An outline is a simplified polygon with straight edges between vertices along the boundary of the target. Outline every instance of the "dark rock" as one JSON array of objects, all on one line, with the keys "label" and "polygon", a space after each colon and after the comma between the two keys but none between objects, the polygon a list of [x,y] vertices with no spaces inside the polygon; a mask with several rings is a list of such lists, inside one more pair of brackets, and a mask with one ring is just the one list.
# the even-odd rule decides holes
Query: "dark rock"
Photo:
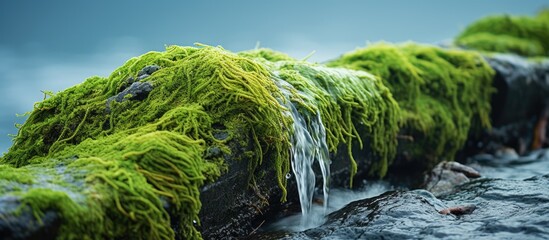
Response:
[{"label": "dark rock", "polygon": [[153,88],[152,84],[148,82],[134,82],[131,86],[119,94],[115,98],[117,102],[121,102],[125,100],[127,96],[131,94],[131,96],[128,100],[142,100],[147,97],[148,94]]},{"label": "dark rock", "polygon": [[118,102],[122,102],[128,100],[144,100],[153,89],[153,85],[151,83],[147,82],[134,82],[127,88],[115,96],[113,96],[107,99],[106,107],[106,113],[110,113],[111,102],[114,101]]},{"label": "dark rock", "polygon": [[[247,236],[265,222],[273,219],[294,214],[300,211],[299,202],[295,178],[291,177],[287,183],[288,195],[288,202],[280,203],[281,191],[278,187],[272,165],[265,164],[253,175],[258,176],[255,180],[255,184],[249,184],[249,177],[246,173],[248,168],[246,161],[238,161],[238,156],[250,149],[241,149],[236,142],[231,148],[231,156],[224,158],[230,170],[219,178],[215,183],[204,186],[201,192],[202,209],[200,213],[202,236],[206,239],[226,239],[243,238]],[[371,176],[369,170],[372,164],[376,161],[376,157],[370,147],[370,141],[365,134],[362,138],[364,148],[360,148],[358,144],[352,145],[352,152],[358,167],[354,179],[353,187],[360,187],[362,181],[366,179],[380,179]],[[338,149],[337,153],[330,156],[332,160],[331,169],[331,178],[330,182],[331,188],[350,188],[350,161],[346,145],[342,144]],[[410,186],[419,186],[423,180],[423,172],[419,168],[407,168],[405,173],[398,176],[394,175],[389,176],[392,184],[404,188],[410,188]],[[315,173],[317,194],[319,193],[323,182],[320,168],[316,162],[312,167]],[[212,134],[221,133],[225,133],[221,130],[217,130]],[[424,191],[428,195],[434,197],[431,193]],[[444,208],[441,206],[435,213]],[[363,133],[363,128],[357,130]],[[250,239],[257,239],[252,235]],[[216,138],[223,137],[219,134]]]},{"label": "dark rock", "polygon": [[[503,230],[485,219],[497,219],[503,221],[512,216],[504,211],[496,212],[498,204],[513,210],[513,205],[502,200],[525,186],[525,182],[490,182],[475,180],[470,183],[467,176],[474,177],[475,173],[463,167],[450,164],[443,168],[441,178],[446,178],[447,174],[454,176],[463,176],[467,181],[456,180],[461,184],[453,195],[442,195],[447,201],[438,200],[428,191],[391,192],[378,197],[356,202],[330,215],[327,223],[321,227],[301,233],[288,234],[292,237],[315,238],[417,238],[418,234],[422,236],[463,238],[485,236],[485,233],[470,234],[471,226],[454,216],[458,213],[467,213],[472,207],[464,207],[463,211],[447,206],[476,206],[476,211],[460,217],[474,219],[473,226],[480,228],[479,224],[484,224],[499,234]],[[202,187],[200,196],[202,207],[200,214],[200,229],[204,239],[225,239],[246,237],[272,216],[299,205],[297,192],[294,179],[290,178],[288,184],[288,202],[282,204],[280,200],[282,194],[275,177],[274,167],[266,162],[253,173],[248,172],[249,167],[245,152],[252,150],[240,145],[237,141],[229,142],[231,153],[224,156],[228,169],[215,183],[208,184]],[[332,188],[349,186],[350,164],[346,146],[341,145],[338,150],[338,154],[331,156]],[[131,77],[131,84],[116,95],[107,99],[107,112],[110,112],[111,101],[141,100],[146,98],[153,88],[150,82],[135,82]],[[358,165],[358,171],[354,178],[355,186],[369,175],[369,169],[375,160],[368,139],[364,137],[364,150],[352,145],[353,152]],[[547,200],[547,177],[533,181],[537,184],[542,180],[544,184],[537,192],[529,191],[542,208],[538,208],[533,204],[524,204],[524,208],[531,207],[547,217],[549,206],[543,199]],[[423,180],[415,174],[422,174],[420,165],[416,170],[403,163],[406,167],[399,174],[389,173],[390,178],[402,177]],[[223,141],[230,141],[228,132],[221,128],[214,128],[213,134],[216,139]],[[139,79],[145,78],[157,70],[158,66],[147,66],[138,73]],[[495,132],[517,119],[504,114],[501,127],[497,126]],[[210,156],[218,156],[222,153],[219,148],[209,148],[206,153]],[[322,184],[320,171],[316,165],[317,184]],[[513,105],[515,100],[504,94],[508,99],[504,103]],[[504,228],[520,232],[509,223]],[[449,215],[439,214],[445,209],[449,209]],[[518,91],[508,91],[508,93],[518,94]],[[492,212],[498,218],[490,218]],[[515,74],[512,71],[500,74]],[[56,222],[52,220],[50,225],[55,226]],[[41,230],[28,231],[39,233]],[[402,158],[406,162],[406,153]],[[538,221],[547,221],[537,217]],[[519,82],[525,80],[517,77]],[[527,104],[535,104],[534,100]],[[495,236],[507,237],[503,234]],[[168,203],[165,208],[171,208]]]},{"label": "dark rock", "polygon": [[[478,179],[461,185],[457,192],[442,196],[439,200],[424,190],[388,192],[377,197],[356,201],[329,215],[326,223],[322,226],[297,233],[285,233],[282,239],[437,239],[441,238],[450,239],[545,239],[549,237],[549,231],[547,227],[549,212],[549,174],[524,180]],[[280,239],[282,234],[278,233],[272,235],[264,234],[249,239]]]},{"label": "dark rock", "polygon": [[136,81],[135,80],[133,77],[130,77],[124,81],[122,85],[121,84],[117,91],[119,93],[121,92]]},{"label": "dark rock", "polygon": [[[106,110],[107,113],[110,113],[111,102],[113,101],[122,102],[128,100],[141,100],[145,99],[153,88],[153,85],[149,82],[139,82],[148,77],[155,72],[161,68],[156,65],[145,66],[140,72],[139,70],[137,79],[130,77],[122,84],[118,90],[118,94],[107,99]],[[130,95],[132,97],[126,97]]]},{"label": "dark rock", "polygon": [[208,159],[213,157],[217,157],[221,155],[222,153],[220,148],[215,146],[213,147],[209,147],[206,151],[204,158]]},{"label": "dark rock", "polygon": [[217,139],[218,140],[222,140],[220,141],[227,139],[229,137],[229,133],[225,131],[216,131],[213,133],[213,137]]},{"label": "dark rock", "polygon": [[492,106],[492,119],[494,126],[498,127],[504,125],[523,121],[539,115],[540,112],[546,108],[549,101],[549,61],[536,62],[528,59],[513,55],[496,54],[496,55],[486,57],[487,61],[496,72],[494,82],[497,92],[493,95]]},{"label": "dark rock", "polygon": [[138,76],[137,81],[139,81],[146,78],[150,76],[151,75],[145,74]]},{"label": "dark rock", "polygon": [[160,69],[160,66],[154,65],[150,65],[143,68],[143,69],[138,72],[138,78],[145,75],[151,75],[155,72]]},{"label": "dark rock", "polygon": [[18,197],[7,195],[0,197],[0,214],[1,218],[0,223],[0,236],[4,239],[54,239],[57,235],[61,222],[61,220],[55,211],[46,211],[41,218],[41,222],[37,220],[30,210],[30,208],[24,208],[20,214],[14,214],[14,210],[21,207],[20,202]]},{"label": "dark rock", "polygon": [[[280,208],[281,204],[280,199],[282,195],[275,178],[268,176],[274,176],[274,172],[272,167],[261,167],[258,171],[266,174],[259,174],[255,181],[251,183],[247,172],[248,166],[247,161],[241,161],[229,156],[226,160],[229,167],[229,171],[221,176],[215,183],[209,184],[202,188],[200,197],[202,204],[200,215],[201,224],[200,228],[203,239],[233,239],[248,235],[263,221],[269,216],[268,212],[275,212]],[[291,194],[298,195],[294,189]],[[289,185],[290,191],[293,187]]]},{"label": "dark rock", "polygon": [[136,80],[132,77],[130,77],[126,80],[126,84],[130,85],[134,83],[135,81]]},{"label": "dark rock", "polygon": [[454,191],[456,187],[460,185],[470,181],[470,178],[476,178],[480,177],[480,173],[474,169],[456,162],[440,162],[426,177],[425,188],[437,196]]},{"label": "dark rock", "polygon": [[[206,239],[232,239],[246,237],[266,221],[278,217],[294,214],[300,211],[297,187],[294,176],[288,179],[287,188],[287,202],[281,203],[282,192],[278,186],[274,167],[270,164],[264,164],[254,173],[255,179],[251,182],[248,173],[248,165],[246,160],[238,160],[250,149],[242,148],[237,141],[230,140],[231,154],[225,158],[228,168],[228,172],[224,174],[214,183],[202,187],[200,198],[203,205],[200,214],[202,236]],[[342,144],[336,154],[332,154],[331,175],[330,184],[332,188],[349,188],[350,162],[346,146]],[[359,169],[354,178],[354,187],[360,186],[361,181],[368,178],[370,166],[376,159],[369,147],[370,143],[368,138],[363,136],[364,148],[359,148],[358,144],[353,145],[352,150]],[[320,168],[316,162],[312,167],[315,173],[317,189],[320,189],[323,182]],[[228,137],[222,127],[214,125],[214,137],[217,132],[217,139]]]},{"label": "dark rock", "polygon": [[549,144],[546,139],[549,134],[546,127],[547,115],[549,111],[549,60],[536,61],[513,55],[497,54],[485,57],[487,61],[496,72],[493,84],[497,90],[492,97],[492,110],[491,117],[493,125],[493,129],[479,136],[472,136],[466,145],[463,156],[470,156],[480,152],[493,153],[502,148],[511,147],[520,155],[524,154],[530,150],[546,146]]}]

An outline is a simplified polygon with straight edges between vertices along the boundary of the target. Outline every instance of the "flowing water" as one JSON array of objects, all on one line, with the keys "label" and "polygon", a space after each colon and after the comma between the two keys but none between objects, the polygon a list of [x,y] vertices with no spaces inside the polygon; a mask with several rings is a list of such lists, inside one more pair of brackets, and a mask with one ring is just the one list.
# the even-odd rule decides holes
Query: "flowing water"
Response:
[{"label": "flowing water", "polygon": [[318,216],[311,216],[312,204],[316,181],[316,177],[313,169],[313,165],[315,161],[319,163],[323,179],[323,183],[324,211],[329,207],[329,191],[330,165],[329,152],[326,141],[326,131],[318,111],[314,113],[308,112],[303,113],[299,112],[296,106],[290,100],[290,89],[296,91],[290,84],[278,78],[276,82],[286,98],[280,102],[289,110],[289,114],[293,120],[292,129],[293,134],[291,137],[291,152],[292,156],[291,163],[292,171],[296,181],[300,201],[302,216],[301,221],[299,225],[303,227],[309,226]]},{"label": "flowing water", "polygon": [[325,223],[326,221],[326,216],[331,213],[340,209],[351,202],[363,199],[377,196],[385,192],[393,189],[393,187],[388,183],[384,181],[377,181],[373,182],[366,182],[362,188],[355,190],[333,188],[330,193],[330,205],[326,208],[323,206],[313,204],[307,218],[300,214],[291,215],[280,219],[263,228],[262,231],[267,232],[298,232],[317,227]]},{"label": "flowing water", "polygon": [[[549,150],[545,149],[532,152],[525,156],[519,156],[514,152],[492,155],[484,154],[471,157],[468,165],[480,171],[484,177],[462,185],[455,191],[437,198],[426,190],[400,191],[391,191],[394,187],[383,181],[365,183],[363,188],[354,191],[337,189],[330,191],[330,162],[326,139],[326,133],[319,112],[302,111],[289,100],[292,92],[296,91],[291,85],[278,78],[277,84],[287,98],[281,101],[288,110],[288,115],[293,119],[291,143],[291,163],[293,176],[297,185],[301,207],[301,213],[277,220],[263,228],[257,237],[264,239],[405,239],[435,238],[456,239],[549,239]],[[324,200],[322,206],[313,204],[316,177],[312,167],[315,162],[319,164],[323,179],[322,191]],[[468,206],[473,210],[463,215],[443,214],[439,211],[456,206]]]},{"label": "flowing water", "polygon": [[[316,227],[306,229],[295,227],[296,216],[286,217],[269,226],[259,238],[264,239],[440,239],[549,239],[549,149],[541,149],[521,157],[512,153],[490,155],[484,154],[471,157],[468,164],[480,171],[483,177],[459,186],[457,190],[437,198],[427,190],[391,191],[391,186],[386,183],[375,183],[353,192],[334,189],[331,193],[330,214]],[[468,206],[472,211],[462,214],[440,214],[441,210],[457,206]],[[315,213],[314,206],[311,214]]]}]

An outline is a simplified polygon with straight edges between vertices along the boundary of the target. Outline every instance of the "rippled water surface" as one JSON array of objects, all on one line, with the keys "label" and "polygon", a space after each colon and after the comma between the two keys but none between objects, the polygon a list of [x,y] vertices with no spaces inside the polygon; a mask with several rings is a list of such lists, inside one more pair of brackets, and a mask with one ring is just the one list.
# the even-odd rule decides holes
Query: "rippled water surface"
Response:
[{"label": "rippled water surface", "polygon": [[[385,183],[371,184],[361,191],[353,192],[334,190],[331,195],[330,213],[325,219],[320,216],[318,221],[306,226],[299,226],[299,215],[290,217],[273,224],[259,237],[265,239],[437,239],[549,239],[549,150],[545,149],[532,152],[526,156],[518,156],[512,152],[503,154],[489,155],[478,155],[470,158],[468,165],[480,171],[483,177],[462,185],[456,191],[437,198],[426,190],[398,191],[390,191],[392,187]],[[471,208],[471,212],[463,214],[440,214],[441,209],[464,206]]]},{"label": "rippled water surface", "polygon": [[490,178],[515,179],[523,179],[540,175],[549,174],[549,149],[544,149],[540,150],[536,150],[525,156],[518,156],[514,151],[501,153],[495,155],[481,154],[470,158],[469,165],[480,171],[483,177]]},{"label": "rippled water surface", "polygon": [[[301,213],[297,213],[274,222],[265,227],[262,231],[277,231],[298,232],[317,227],[325,223],[327,219],[326,216],[331,213],[340,209],[351,202],[380,195],[385,192],[393,188],[387,182],[379,181],[377,182],[366,183],[364,188],[357,191],[353,191],[346,189],[333,189],[330,194],[330,203],[327,210],[325,210],[322,204],[317,204],[313,205],[309,216],[304,217]],[[302,221],[306,218],[307,221]]]}]

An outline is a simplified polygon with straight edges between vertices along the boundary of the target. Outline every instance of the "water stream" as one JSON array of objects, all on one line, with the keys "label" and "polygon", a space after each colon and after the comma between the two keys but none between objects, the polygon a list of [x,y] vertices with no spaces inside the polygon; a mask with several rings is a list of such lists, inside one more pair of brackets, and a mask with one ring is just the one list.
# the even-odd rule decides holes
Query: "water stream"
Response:
[{"label": "water stream", "polygon": [[[310,214],[312,207],[313,198],[316,181],[316,177],[312,167],[315,161],[319,164],[322,173],[323,181],[324,213],[329,205],[329,193],[330,165],[329,152],[326,140],[326,131],[321,119],[319,112],[313,113],[309,112],[301,113],[297,108],[290,100],[291,94],[290,89],[295,90],[290,84],[281,79],[276,79],[276,82],[286,99],[281,102],[289,111],[289,115],[293,118],[292,130],[293,134],[291,137],[291,153],[292,157],[291,162],[292,171],[296,181],[299,195],[302,215],[301,225],[305,227],[309,226],[314,220]],[[313,218],[318,218],[318,215]]]},{"label": "water stream", "polygon": [[[548,227],[549,201],[548,187],[549,179],[549,149],[545,149],[534,151],[522,157],[512,151],[506,151],[492,155],[482,154],[471,157],[467,163],[481,172],[483,178],[473,180],[462,185],[449,194],[437,197],[425,190],[406,190],[390,191],[396,187],[384,181],[365,183],[356,191],[335,189],[330,192],[330,162],[326,139],[326,132],[319,113],[308,111],[289,100],[297,91],[287,82],[277,79],[277,84],[286,97],[280,101],[288,110],[286,114],[294,120],[291,129],[291,168],[297,185],[301,207],[301,213],[277,219],[263,227],[259,236],[265,239],[358,239],[377,238],[396,239],[409,238],[414,239],[418,237],[461,239],[469,238],[482,239],[546,239],[549,235]],[[320,165],[323,179],[323,206],[313,203],[316,176],[312,166],[316,161]],[[441,210],[451,207],[464,207],[471,207],[472,211],[462,214],[441,214]]]},{"label": "water stream", "polygon": [[[355,190],[340,188],[332,189],[330,192],[330,203],[328,208],[315,204],[312,205],[307,217],[299,214],[287,216],[279,219],[269,224],[262,229],[263,232],[299,232],[318,227],[326,222],[326,216],[340,209],[351,202],[363,199],[374,197],[395,188],[391,184],[385,181],[373,181],[363,183],[363,187]],[[305,224],[304,221],[308,221]]]},{"label": "water stream", "polygon": [[[301,240],[318,239],[526,239],[549,239],[548,221],[549,211],[549,149],[540,149],[523,156],[513,153],[489,155],[481,154],[471,157],[467,164],[479,170],[484,177],[473,180],[460,186],[453,192],[437,197],[425,190],[407,190],[389,191],[395,188],[387,182],[380,181],[367,183],[356,191],[333,189],[330,196],[327,220],[312,222],[318,226],[305,228],[298,224],[300,218],[296,215],[280,219],[265,228],[261,239],[297,239]],[[472,206],[471,211],[465,213],[441,214],[440,210],[457,206]],[[318,216],[320,206],[313,206],[310,216]]]}]

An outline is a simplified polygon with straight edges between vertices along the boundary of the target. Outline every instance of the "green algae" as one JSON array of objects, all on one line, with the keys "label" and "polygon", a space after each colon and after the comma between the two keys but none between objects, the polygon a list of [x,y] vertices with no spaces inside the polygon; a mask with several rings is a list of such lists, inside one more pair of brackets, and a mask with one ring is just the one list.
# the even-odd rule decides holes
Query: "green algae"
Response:
[{"label": "green algae", "polygon": [[240,52],[239,55],[247,57],[252,58],[263,60],[265,60],[269,62],[286,61],[295,61],[297,60],[284,53],[276,51],[271,50],[273,49],[263,48],[259,48],[257,49]]},{"label": "green algae", "polygon": [[536,17],[502,15],[485,17],[469,25],[455,40],[456,44],[472,49],[493,52],[499,52],[514,53],[519,55],[531,57],[538,56],[549,56],[549,27],[549,10],[543,10]]},{"label": "green algae", "polygon": [[[284,109],[277,100],[280,93],[270,77],[270,73],[261,65],[247,58],[230,53],[219,47],[205,47],[198,48],[171,46],[164,52],[152,52],[130,60],[107,78],[93,77],[78,85],[57,94],[35,105],[35,109],[21,128],[10,150],[2,159],[3,163],[22,169],[28,166],[47,164],[54,158],[62,159],[75,168],[87,170],[86,184],[93,192],[86,195],[89,201],[100,199],[104,213],[101,221],[95,221],[97,233],[82,232],[83,236],[113,238],[123,236],[154,238],[174,238],[175,234],[170,222],[176,222],[179,236],[186,238],[200,238],[200,234],[194,226],[200,223],[197,215],[200,209],[199,189],[206,181],[213,182],[226,168],[221,157],[204,158],[205,146],[216,146],[226,153],[230,153],[230,148],[226,145],[228,141],[242,141],[251,136],[255,141],[251,146],[254,151],[248,160],[251,176],[268,152],[277,170],[279,184],[285,195],[285,175],[289,170],[288,160],[289,136],[285,130],[292,120],[283,114]],[[133,96],[124,96],[122,101],[107,101],[129,87],[138,77],[138,71],[149,65],[157,65],[160,69],[140,81],[154,86],[151,92],[141,100],[135,101]],[[24,195],[22,200],[36,212],[49,205],[34,203],[34,197]],[[214,125],[219,126],[229,135],[225,140],[216,139],[212,133]],[[59,209],[65,224],[83,221]],[[170,214],[164,209],[161,198],[172,206]],[[51,199],[63,197],[56,192],[51,192]],[[68,230],[60,235],[66,236],[72,232]]]},{"label": "green algae", "polygon": [[[93,77],[78,85],[56,94],[36,104],[34,109],[14,140],[14,144],[2,159],[0,184],[6,192],[20,197],[23,206],[29,207],[38,220],[48,210],[57,210],[62,221],[60,238],[71,238],[77,235],[86,238],[113,238],[124,236],[158,239],[174,238],[176,234],[185,238],[201,238],[195,226],[200,224],[198,214],[200,210],[199,189],[205,182],[212,182],[226,170],[222,157],[207,156],[205,148],[216,147],[230,155],[229,141],[237,141],[243,147],[249,146],[253,151],[243,154],[249,165],[249,174],[252,180],[255,170],[267,155],[274,169],[285,200],[286,175],[289,171],[290,126],[291,120],[282,104],[286,100],[275,79],[283,79],[295,85],[291,101],[298,101],[309,117],[318,112],[326,122],[330,148],[333,153],[341,143],[351,146],[353,141],[363,142],[356,126],[367,129],[367,135],[373,138],[372,147],[386,164],[393,157],[397,129],[396,120],[398,108],[387,88],[377,79],[369,74],[340,69],[331,69],[294,60],[283,54],[263,51],[235,55],[220,48],[204,46],[200,48],[171,46],[164,52],[151,52],[130,60],[107,78]],[[110,100],[134,84],[135,80],[155,86],[147,96],[138,101],[133,100],[136,96],[130,94],[122,96],[120,101]],[[139,70],[155,64],[159,69],[146,78],[139,78]],[[68,179],[59,179],[54,169],[60,164],[66,166]],[[37,169],[50,169],[41,174],[48,184],[34,184]],[[278,66],[258,61],[258,57],[271,61],[285,61]],[[227,132],[227,138],[217,139],[214,135],[215,131]],[[22,187],[18,189],[8,187],[15,181]],[[82,182],[77,186],[65,183],[77,180]],[[176,233],[172,227],[173,221],[178,224]],[[357,172],[355,163],[352,173]]]},{"label": "green algae", "polygon": [[[241,54],[266,60],[265,64],[275,73],[275,76],[290,84],[281,86],[291,93],[290,100],[299,107],[300,112],[307,117],[310,123],[312,117],[319,113],[326,130],[328,148],[331,153],[336,153],[339,145],[344,143],[347,147],[348,153],[351,163],[351,186],[353,177],[357,170],[357,165],[351,150],[354,141],[363,148],[362,138],[371,139],[370,148],[379,158],[370,169],[372,173],[382,176],[387,172],[388,166],[396,154],[396,139],[399,127],[398,122],[400,115],[400,108],[393,98],[391,93],[378,78],[365,72],[336,68],[331,68],[292,59],[280,53],[267,49],[260,49],[241,53]],[[357,129],[361,129],[360,133]]]},{"label": "green algae", "polygon": [[[33,210],[34,217],[38,219],[38,223],[42,224],[41,218],[44,216],[44,212],[50,210],[56,210],[62,217],[63,224],[60,228],[61,235],[58,236],[58,239],[74,239],[78,238],[83,239],[98,239],[109,236],[105,235],[102,236],[97,234],[104,232],[98,221],[102,221],[102,216],[99,214],[106,214],[98,208],[93,209],[98,205],[90,206],[80,205],[78,204],[64,192],[45,188],[33,188],[21,195],[21,206],[28,207]],[[17,210],[22,211],[23,207]],[[79,219],[78,221],[74,221],[74,219]]]},{"label": "green algae", "polygon": [[[186,239],[199,238],[200,187],[215,180],[227,170],[223,155],[240,154],[237,158],[247,161],[250,180],[253,184],[257,167],[266,164],[274,169],[284,202],[286,195],[286,175],[290,170],[290,144],[292,120],[284,106],[285,101],[291,101],[308,121],[319,114],[325,127],[329,151],[335,154],[341,145],[346,145],[351,164],[351,183],[357,168],[351,147],[369,141],[369,148],[377,156],[369,170],[374,175],[384,176],[396,153],[397,135],[401,126],[412,130],[416,139],[415,156],[422,154],[450,158],[460,148],[471,127],[489,127],[489,98],[492,91],[490,83],[493,72],[478,54],[414,45],[397,46],[381,44],[346,55],[329,65],[369,71],[377,76],[365,72],[324,66],[296,60],[282,53],[261,49],[234,54],[219,47],[202,46],[198,48],[171,46],[164,52],[151,52],[130,60],[107,78],[95,77],[37,103],[34,110],[20,129],[9,152],[0,160],[0,192],[20,197],[23,208],[28,207],[39,220],[47,210],[57,210],[62,221],[60,238],[128,238],[173,239],[176,235]],[[119,100],[111,100],[136,82],[150,84],[153,89],[145,96],[125,94]],[[160,68],[144,79],[138,72],[152,64]],[[221,155],[209,154],[207,149],[220,148]],[[240,150],[231,148],[230,142],[237,142]],[[216,138],[218,132],[225,133],[226,137]],[[426,154],[424,146],[432,146]]]},{"label": "green algae", "polygon": [[34,182],[34,178],[27,169],[20,169],[12,167],[8,165],[0,165],[0,172],[3,174],[0,174],[0,179],[6,181],[13,181],[18,183],[27,184],[31,184]]},{"label": "green algae", "polygon": [[[164,208],[161,199],[167,201],[173,209],[172,217],[181,222],[181,236],[196,237],[201,235],[193,227],[193,220],[198,222],[198,213],[200,209],[199,190],[205,179],[204,174],[208,172],[208,168],[216,167],[204,162],[201,157],[203,140],[194,140],[176,133],[167,131],[156,131],[148,132],[140,129],[140,132],[123,137],[115,135],[99,140],[87,140],[80,144],[70,151],[82,153],[74,163],[81,169],[91,168],[86,180],[98,188],[101,196],[112,196],[112,201],[102,205],[112,207],[111,211],[117,211],[123,215],[114,222],[128,226],[128,229],[119,229],[120,234],[127,232],[136,233],[137,236],[148,236],[145,238],[173,238],[174,234],[170,224],[170,215]],[[101,149],[96,146],[106,146]]]},{"label": "green algae", "polygon": [[29,165],[24,167],[16,168],[6,165],[1,165],[0,170],[0,191],[2,196],[15,198],[20,204],[18,208],[10,209],[11,212],[4,210],[0,216],[3,219],[20,216],[24,212],[30,212],[32,216],[36,219],[36,222],[29,220],[24,224],[43,224],[42,219],[47,212],[54,211],[60,218],[63,224],[59,227],[62,234],[57,237],[61,239],[90,238],[95,235],[94,239],[102,238],[100,233],[103,233],[103,224],[97,224],[103,220],[104,209],[99,207],[98,203],[93,201],[85,201],[83,185],[83,179],[74,172],[70,173],[61,161],[53,160],[45,164]]},{"label": "green algae", "polygon": [[[209,167],[201,164],[200,149],[201,143],[184,136],[164,131],[145,133],[140,132],[123,137],[117,134],[98,140],[87,140],[70,150],[58,155],[78,152],[82,156],[62,158],[58,161],[49,161],[38,164],[32,164],[17,168],[5,167],[0,171],[0,175],[6,176],[8,170],[26,178],[32,178],[37,181],[30,182],[13,179],[9,181],[0,181],[1,190],[12,189],[3,195],[12,195],[20,199],[21,207],[11,214],[16,215],[29,208],[40,224],[45,212],[52,211],[58,214],[61,221],[58,239],[108,239],[125,236],[133,238],[156,239],[172,239],[176,236],[171,226],[171,221],[176,220],[181,223],[180,235],[189,238],[199,238],[200,234],[193,227],[193,220],[197,222],[200,205],[198,199],[199,189],[205,178],[201,172]],[[165,208],[165,203],[173,207],[171,216]],[[12,188],[14,182],[20,183],[19,188]]]},{"label": "green algae", "polygon": [[336,66],[359,70],[365,70],[380,77],[390,90],[402,109],[402,117],[401,122],[403,134],[408,134],[412,135],[414,142],[406,145],[407,150],[412,157],[417,158],[422,157],[427,158],[427,165],[431,165],[442,159],[452,160],[454,155],[463,145],[469,133],[470,129],[477,130],[490,127],[490,97],[493,91],[491,83],[494,72],[477,52],[454,50],[446,50],[435,47],[412,44],[394,45],[383,43],[379,43],[343,55],[338,59],[328,63],[328,66]]}]

